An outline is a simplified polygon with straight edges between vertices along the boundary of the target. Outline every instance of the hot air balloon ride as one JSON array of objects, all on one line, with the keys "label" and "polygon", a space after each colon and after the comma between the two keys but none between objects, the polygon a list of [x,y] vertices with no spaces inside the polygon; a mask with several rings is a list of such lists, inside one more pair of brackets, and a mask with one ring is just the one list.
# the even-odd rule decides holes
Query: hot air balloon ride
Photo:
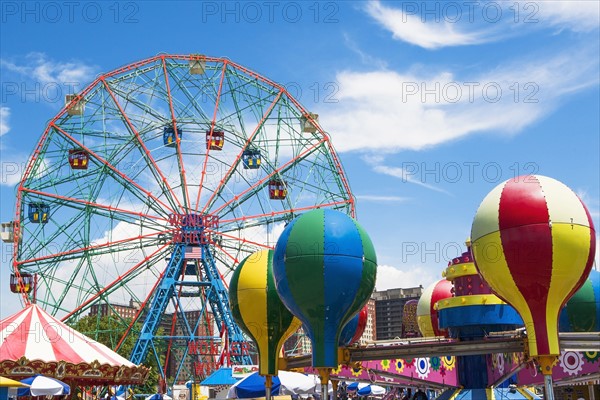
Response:
[{"label": "hot air balloon ride", "polygon": [[592,270],[588,278],[582,286],[570,299],[562,310],[559,319],[559,327],[561,332],[596,332],[600,331],[600,271],[596,270]]},{"label": "hot air balloon ride", "polygon": [[362,227],[351,217],[341,212],[327,209],[320,209],[307,212],[291,221],[281,235],[276,244],[273,269],[277,291],[286,307],[303,322],[313,346],[312,365],[320,371],[323,395],[326,396],[330,369],[338,366],[338,345],[342,328],[367,302],[375,286],[376,274],[376,254],[370,238]]},{"label": "hot air balloon ride", "polygon": [[421,334],[425,337],[443,336],[448,337],[448,333],[446,329],[440,329],[438,322],[438,312],[435,304],[439,301],[452,297],[452,282],[443,279],[433,283],[424,289],[417,305],[417,321]]},{"label": "hot air balloon ride", "polygon": [[573,191],[561,182],[544,176],[528,175],[508,180],[497,186],[485,197],[476,213],[471,229],[472,249],[478,270],[495,293],[514,307],[522,317],[527,331],[529,355],[537,360],[543,373],[548,398],[553,399],[552,382],[552,367],[560,353],[558,337],[558,319],[561,308],[584,283],[592,267],[595,251],[596,236],[591,217],[586,207]]},{"label": "hot air balloon ride", "polygon": [[358,342],[364,332],[367,324],[368,314],[368,307],[366,304],[355,316],[346,323],[341,333],[339,343],[340,346],[349,346],[353,344]]},{"label": "hot air balloon ride", "polygon": [[265,386],[267,399],[271,398],[272,377],[278,374],[278,358],[284,341],[300,327],[300,321],[291,314],[281,301],[276,291],[272,272],[273,264],[273,250],[263,250],[254,253],[246,258],[238,265],[231,278],[229,292],[232,314],[236,322],[255,342],[258,348],[259,358],[259,374],[266,376]]}]

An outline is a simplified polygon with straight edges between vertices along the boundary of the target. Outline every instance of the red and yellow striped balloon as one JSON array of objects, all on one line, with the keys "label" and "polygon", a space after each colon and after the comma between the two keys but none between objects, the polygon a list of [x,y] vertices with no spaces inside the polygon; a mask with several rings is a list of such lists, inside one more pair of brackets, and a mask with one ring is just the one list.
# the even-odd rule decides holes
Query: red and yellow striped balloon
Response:
[{"label": "red and yellow striped balloon", "polygon": [[433,283],[424,289],[420,298],[417,304],[417,311],[416,309],[418,327],[421,333],[424,337],[428,337],[443,336],[448,337],[448,331],[445,329],[440,329],[438,322],[438,313],[436,303],[439,301],[452,297],[452,282],[443,279]]},{"label": "red and yellow striped balloon", "polygon": [[558,318],[561,308],[571,296],[585,281],[592,267],[595,251],[596,238],[592,220],[586,207],[573,191],[560,182],[548,177],[529,175],[511,179],[494,188],[482,202],[476,214],[472,227],[471,236],[473,243],[472,250],[478,270],[496,294],[517,309],[524,321],[527,329],[530,355],[542,360],[543,356],[554,356],[560,354],[558,339]]}]

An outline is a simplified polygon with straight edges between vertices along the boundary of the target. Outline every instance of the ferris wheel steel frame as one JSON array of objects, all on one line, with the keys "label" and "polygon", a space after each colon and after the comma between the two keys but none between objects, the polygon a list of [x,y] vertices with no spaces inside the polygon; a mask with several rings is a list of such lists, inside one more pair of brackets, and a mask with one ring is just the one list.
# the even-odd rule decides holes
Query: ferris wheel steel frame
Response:
[{"label": "ferris wheel steel frame", "polygon": [[[217,264],[232,268],[253,248],[272,248],[271,244],[243,236],[247,229],[288,222],[298,213],[319,207],[337,208],[355,216],[354,199],[341,164],[328,135],[309,112],[280,85],[226,58],[192,55],[169,55],[161,54],[100,75],[69,102],[47,125],[27,165],[18,189],[15,219],[13,223],[13,268],[24,303],[29,303],[33,297],[25,290],[22,273],[36,273],[47,287],[45,296],[37,301],[54,314],[61,314],[64,321],[74,321],[96,304],[106,302],[113,313],[119,314],[108,298],[120,290],[135,295],[126,285],[138,278],[167,255],[167,265],[157,276],[116,347],[131,335],[138,336],[130,358],[134,363],[142,363],[151,347],[160,366],[161,361],[154,343],[159,339],[168,340],[167,355],[171,352],[173,341],[199,341],[198,329],[202,319],[189,323],[181,300],[184,286],[198,288],[205,298],[200,311],[205,313],[209,305],[218,330],[225,329],[237,349],[232,358],[236,363],[250,363],[246,339],[231,317],[224,278]],[[141,258],[106,281],[103,286],[76,284],[78,274],[88,272],[93,282],[101,282],[92,266],[92,258],[141,250]],[[286,188],[318,197],[316,203],[308,204],[290,196],[271,201],[283,204],[279,209],[258,198],[273,180],[287,177]],[[42,199],[61,211],[49,215],[53,230],[47,238],[42,223],[31,224],[24,207]],[[105,223],[100,228],[117,228],[120,222],[139,228],[138,235],[99,242],[91,234],[95,217]],[[265,157],[255,180],[250,180],[239,172],[245,150],[259,146]],[[83,150],[96,170],[79,171],[77,176],[60,162],[61,155],[74,149]],[[219,159],[219,153],[210,144],[228,122],[227,133],[240,141],[227,143],[239,150],[230,162]],[[161,155],[156,143],[161,134],[151,136],[161,121],[170,126],[174,137],[173,154]],[[206,150],[202,153],[193,153],[183,146],[184,138],[197,134],[200,124],[197,119],[206,124]],[[190,219],[212,215],[218,222],[213,226],[204,226],[189,233],[189,227],[171,225],[173,215]],[[202,87],[183,75],[185,62],[204,62],[206,84]],[[142,172],[119,167],[124,160],[133,160],[138,153],[140,165],[151,171],[147,180],[156,187],[149,190],[142,182]],[[51,284],[59,284],[67,288],[77,287],[77,306],[72,309],[62,304],[74,294],[65,289],[63,293],[51,293]],[[174,310],[169,334],[158,334],[161,318],[171,301]],[[198,184],[194,184],[194,171],[185,171],[190,156],[203,156]],[[220,179],[211,187],[207,184],[213,163],[226,169]],[[211,116],[206,115],[197,98],[199,94],[215,101]],[[307,136],[291,121],[302,117],[315,129]],[[123,188],[112,203],[100,197],[107,187]],[[65,262],[77,263],[70,276],[59,277],[60,267]],[[198,243],[173,240],[182,232],[203,239]],[[234,178],[246,183],[239,193],[227,193]],[[196,266],[197,279],[185,280],[187,264]],[[200,258],[186,259],[187,247],[199,247]],[[183,336],[175,333],[175,322],[179,318],[188,331]],[[274,114],[277,135],[269,138],[266,132]],[[126,133],[121,135],[107,127],[111,123],[122,123]],[[165,118],[153,103],[167,98]],[[141,210],[126,206],[130,197],[144,205]],[[80,105],[94,113],[71,114],[70,110]],[[53,182],[36,182],[37,175],[55,176]],[[59,242],[57,250],[39,251],[55,241]],[[173,170],[164,172],[162,167],[168,160]],[[245,207],[254,214],[246,215],[236,211]],[[68,232],[73,227],[82,227],[83,233]],[[58,225],[52,217],[68,217]],[[42,233],[43,239],[32,239],[35,232]],[[218,76],[218,85],[210,86],[214,76]],[[144,316],[141,331],[135,324]],[[74,190],[61,193],[60,185]],[[165,377],[168,359],[160,372]],[[220,105],[233,106],[234,110],[224,110]],[[256,120],[244,120],[253,113]],[[310,171],[304,178],[302,167]],[[284,150],[292,151],[286,160]],[[142,114],[131,115],[131,108]],[[314,184],[307,181],[309,176],[316,180]],[[189,345],[182,352],[187,358]],[[103,138],[104,145],[93,144]],[[180,363],[175,376],[183,370]],[[255,124],[248,132],[245,125]],[[65,167],[71,174],[61,174]]]}]

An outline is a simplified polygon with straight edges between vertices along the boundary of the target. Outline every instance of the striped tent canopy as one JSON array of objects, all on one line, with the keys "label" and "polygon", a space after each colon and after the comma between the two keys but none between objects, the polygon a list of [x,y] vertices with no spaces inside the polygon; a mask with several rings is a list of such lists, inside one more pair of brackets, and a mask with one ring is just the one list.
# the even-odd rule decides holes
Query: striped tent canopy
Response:
[{"label": "striped tent canopy", "polygon": [[35,304],[30,304],[21,311],[0,321],[0,374],[15,379],[22,379],[37,374],[41,374],[77,384],[94,385],[111,383],[126,384],[139,384],[144,382],[149,371],[147,367],[137,366],[104,345],[80,333],[49,314]]}]

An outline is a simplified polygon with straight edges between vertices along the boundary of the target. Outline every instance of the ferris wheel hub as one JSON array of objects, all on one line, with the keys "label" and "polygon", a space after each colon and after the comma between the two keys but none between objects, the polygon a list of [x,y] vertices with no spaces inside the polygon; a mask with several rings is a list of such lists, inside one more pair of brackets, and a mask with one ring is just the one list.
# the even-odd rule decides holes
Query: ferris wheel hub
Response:
[{"label": "ferris wheel hub", "polygon": [[211,233],[206,230],[217,230],[219,226],[219,217],[215,215],[205,214],[197,214],[193,213],[179,214],[171,213],[167,222],[178,230],[176,230],[173,235],[172,241],[175,243],[189,244],[194,245],[205,245],[211,243],[210,237]]}]

